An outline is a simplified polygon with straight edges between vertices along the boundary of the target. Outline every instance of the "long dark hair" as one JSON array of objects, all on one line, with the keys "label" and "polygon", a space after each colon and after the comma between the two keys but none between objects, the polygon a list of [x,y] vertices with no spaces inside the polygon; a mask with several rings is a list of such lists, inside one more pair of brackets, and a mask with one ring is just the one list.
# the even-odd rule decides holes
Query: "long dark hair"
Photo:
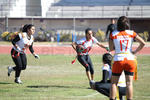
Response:
[{"label": "long dark hair", "polygon": [[27,32],[29,28],[30,30],[31,28],[31,27],[35,26],[31,24],[25,24],[23,27],[22,32]]},{"label": "long dark hair", "polygon": [[129,21],[127,17],[126,16],[122,16],[118,19],[117,24],[117,30],[119,31],[123,31],[130,28]]}]

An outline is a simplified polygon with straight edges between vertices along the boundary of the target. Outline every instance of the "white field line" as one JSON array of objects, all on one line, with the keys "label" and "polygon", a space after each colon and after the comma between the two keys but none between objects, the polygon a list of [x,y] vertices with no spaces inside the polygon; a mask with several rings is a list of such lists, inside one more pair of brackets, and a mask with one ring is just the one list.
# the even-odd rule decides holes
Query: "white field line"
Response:
[{"label": "white field line", "polygon": [[101,93],[95,92],[97,93],[93,93],[85,96],[72,96],[68,98],[88,98],[96,96],[94,95],[99,95]]}]

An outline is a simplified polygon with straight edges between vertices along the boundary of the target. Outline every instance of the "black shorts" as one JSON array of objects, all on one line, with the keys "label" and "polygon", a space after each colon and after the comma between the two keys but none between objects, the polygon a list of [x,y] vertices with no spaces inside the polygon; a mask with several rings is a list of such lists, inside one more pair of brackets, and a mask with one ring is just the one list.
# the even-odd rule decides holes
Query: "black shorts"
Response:
[{"label": "black shorts", "polygon": [[94,72],[93,65],[89,55],[78,55],[78,57],[77,57],[79,62],[85,67],[86,71],[90,71],[92,75]]}]

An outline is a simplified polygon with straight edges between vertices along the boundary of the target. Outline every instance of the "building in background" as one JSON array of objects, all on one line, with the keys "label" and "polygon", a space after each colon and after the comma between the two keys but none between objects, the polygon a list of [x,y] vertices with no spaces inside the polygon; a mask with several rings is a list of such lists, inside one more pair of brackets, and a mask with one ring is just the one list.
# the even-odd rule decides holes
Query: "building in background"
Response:
[{"label": "building in background", "polygon": [[[38,33],[39,32],[41,28],[46,31],[50,31],[52,30],[56,32],[56,33],[65,34],[72,34],[80,35],[84,34],[84,30],[88,27],[91,27],[95,32],[99,29],[105,32],[108,24],[109,24],[112,18],[116,19],[120,16],[124,15],[127,16],[130,20],[131,24],[131,28],[135,30],[137,33],[141,33],[145,31],[149,32],[150,34],[150,1],[148,0],[94,0],[42,0],[1,0],[0,3],[0,33],[4,32],[5,31],[12,31],[10,32],[17,31],[20,27],[22,25],[28,23],[34,24],[36,27],[36,33]],[[140,23],[143,22],[143,24]]]}]

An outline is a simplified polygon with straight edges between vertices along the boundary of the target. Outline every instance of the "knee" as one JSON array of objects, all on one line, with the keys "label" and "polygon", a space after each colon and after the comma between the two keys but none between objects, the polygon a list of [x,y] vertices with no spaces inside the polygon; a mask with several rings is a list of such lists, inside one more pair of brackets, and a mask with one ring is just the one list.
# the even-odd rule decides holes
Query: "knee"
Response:
[{"label": "knee", "polygon": [[16,70],[22,70],[22,66],[16,66]]},{"label": "knee", "polygon": [[24,65],[23,67],[22,65],[22,70],[25,70],[26,69],[26,65]]},{"label": "knee", "polygon": [[133,84],[133,82],[126,82],[127,87],[130,86],[134,85]]},{"label": "knee", "polygon": [[92,68],[90,71],[91,74],[94,74],[94,70]]},{"label": "knee", "polygon": [[85,67],[87,73],[88,70],[89,72],[90,70],[90,69],[89,66]]}]

